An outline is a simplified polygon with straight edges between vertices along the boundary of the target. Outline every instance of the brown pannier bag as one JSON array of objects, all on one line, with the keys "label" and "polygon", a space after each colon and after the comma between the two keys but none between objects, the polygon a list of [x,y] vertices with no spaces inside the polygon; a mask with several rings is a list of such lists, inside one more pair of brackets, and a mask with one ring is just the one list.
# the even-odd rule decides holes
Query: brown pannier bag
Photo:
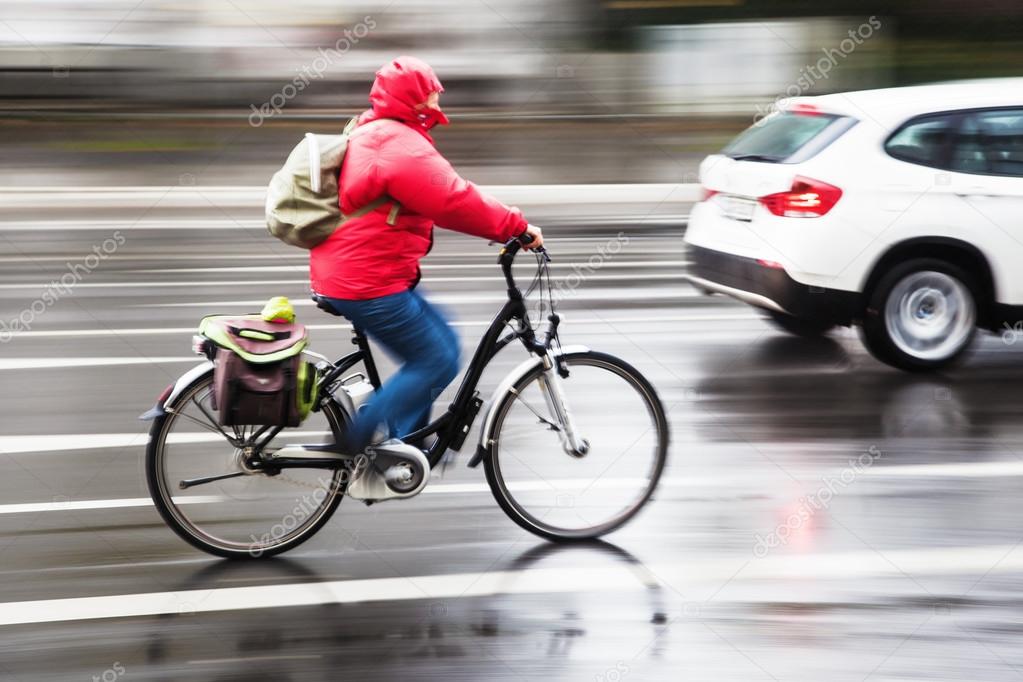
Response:
[{"label": "brown pannier bag", "polygon": [[258,425],[265,426],[298,427],[308,415],[315,398],[316,372],[313,366],[302,359],[301,352],[307,344],[306,330],[301,324],[268,322],[254,315],[250,316],[215,316],[204,318],[199,333],[215,343],[212,407],[217,411],[219,423],[224,426]]},{"label": "brown pannier bag", "polygon": [[[219,347],[214,360],[214,380],[213,397],[220,424],[224,426],[257,425],[296,427],[300,425],[304,417],[300,410],[300,383],[298,378],[303,362],[299,356],[271,364],[256,364],[248,362],[236,353]],[[314,382],[305,382],[307,387],[312,387]]]}]

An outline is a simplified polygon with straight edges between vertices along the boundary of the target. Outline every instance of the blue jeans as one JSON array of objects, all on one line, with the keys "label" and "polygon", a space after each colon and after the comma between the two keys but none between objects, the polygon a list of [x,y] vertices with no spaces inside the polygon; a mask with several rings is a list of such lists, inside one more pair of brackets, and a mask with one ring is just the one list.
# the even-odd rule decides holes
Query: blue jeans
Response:
[{"label": "blue jeans", "polygon": [[361,409],[352,427],[348,445],[354,452],[368,445],[378,427],[386,422],[390,437],[403,437],[428,423],[432,404],[442,391],[459,373],[460,346],[458,337],[438,310],[414,290],[366,300],[327,299],[332,307],[383,348],[392,358],[404,364]]}]

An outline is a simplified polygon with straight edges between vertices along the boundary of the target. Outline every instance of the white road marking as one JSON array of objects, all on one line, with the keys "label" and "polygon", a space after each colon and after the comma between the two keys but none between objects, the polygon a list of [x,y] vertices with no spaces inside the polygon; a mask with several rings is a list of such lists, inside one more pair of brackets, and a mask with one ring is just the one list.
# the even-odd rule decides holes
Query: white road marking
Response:
[{"label": "white road marking", "polygon": [[[147,445],[149,437],[148,428],[144,431],[133,433],[81,434],[61,434],[0,436],[0,454],[14,454],[56,452],[95,449],[120,448]],[[171,434],[168,439],[169,443],[187,444],[223,441],[222,436],[211,432],[180,432]],[[329,433],[325,431],[291,431],[279,435],[283,438],[306,438],[321,437]]]},{"label": "white road marking", "polygon": [[[291,272],[309,272],[308,264],[300,265],[269,265],[179,268],[134,269],[126,272],[141,274],[193,274]],[[599,270],[618,268],[669,267],[689,265],[691,260],[674,260],[625,261],[617,260],[608,260],[600,265]],[[486,269],[497,270],[493,261],[486,262],[457,264],[425,264],[421,266],[424,272],[447,270]],[[565,262],[555,264],[553,269],[575,265],[585,266],[585,263],[573,262],[566,259]],[[666,250],[643,252],[652,255],[664,255]],[[640,255],[636,252],[630,251],[628,255]],[[522,265],[530,265],[527,261]],[[530,269],[522,266],[522,270]]]},{"label": "white road marking", "polygon": [[[995,478],[1023,476],[1023,462],[1005,461],[1004,462],[958,463],[939,465],[912,465],[866,469],[859,474],[882,478],[886,477],[899,478],[909,476],[942,476],[968,478]],[[512,492],[567,492],[591,489],[598,490],[633,488],[646,482],[642,478],[602,478],[595,481],[587,478],[512,481],[508,486]],[[123,498],[53,502],[19,503],[0,505],[0,515],[71,510],[79,511],[152,506],[151,498]],[[762,481],[761,477],[739,476],[700,476],[672,477],[663,477],[659,483],[661,488],[694,488],[700,490],[728,488],[743,484],[748,485]],[[423,491],[422,495],[445,495],[490,494],[490,486],[484,482],[450,483],[430,483]],[[136,434],[110,434],[112,444],[88,447],[120,447],[144,444],[143,436]],[[215,442],[220,438],[214,434],[179,434],[183,437],[172,442]],[[181,497],[185,504],[217,503],[221,498],[213,496]],[[307,437],[327,435],[324,432],[309,432],[301,435]],[[47,451],[41,450],[15,450],[19,452]],[[45,436],[19,438],[50,438]],[[807,479],[818,480],[819,475]]]},{"label": "white road marking", "polygon": [[196,356],[188,356],[184,357],[122,357],[28,358],[0,359],[0,371],[9,370],[47,369],[60,368],[135,365],[164,364],[173,363],[195,363],[199,361]]},{"label": "white road marking", "polygon": [[[94,449],[121,448],[145,445],[148,441],[148,430],[136,433],[26,435],[14,436],[0,436],[0,453],[11,454],[54,452]],[[217,440],[216,434],[177,434],[180,443],[204,442],[210,439]]]},{"label": "white road marking", "polygon": [[[222,281],[214,280],[155,282],[81,282],[74,285],[74,289],[130,288],[193,287],[226,287],[243,286],[248,287],[277,286],[298,286],[308,289],[309,279],[284,279],[272,280],[260,279],[258,280],[232,280]],[[582,282],[601,281],[632,281],[647,282],[657,280],[683,280],[684,273],[662,273],[605,275],[587,274],[578,275]],[[504,282],[503,276],[431,277],[424,278],[423,284],[466,282]],[[42,290],[47,284],[35,283],[0,284],[0,290]],[[568,278],[551,276],[552,283],[566,283]]]},{"label": "white road marking", "polygon": [[[622,290],[612,289],[596,290],[579,288],[562,297],[561,302],[582,301],[631,301],[670,300],[688,298],[704,298],[704,294],[694,289],[672,290],[658,291],[646,287],[641,290]],[[258,309],[267,303],[265,299],[217,301],[195,301],[172,303],[153,303],[132,305],[133,308],[197,308],[224,309],[235,308]],[[484,294],[438,294],[434,293],[429,295],[429,300],[440,305],[454,305],[480,303],[500,303],[508,300],[504,293]],[[312,307],[316,304],[311,299],[298,299],[291,302],[297,307]]]},{"label": "white road marking", "polygon": [[[201,186],[187,187],[174,186],[0,187],[0,201],[6,207],[65,206],[83,207],[112,205],[121,207],[158,205],[164,207],[262,207],[265,201],[266,186]],[[700,185],[692,183],[619,183],[613,184],[490,185],[481,189],[506,204],[532,206],[580,204],[588,206],[603,204],[633,204],[654,205],[697,202],[703,194]],[[265,229],[263,222],[259,221],[260,228]]]},{"label": "white road marking", "polygon": [[[754,313],[734,313],[629,317],[577,318],[569,312],[560,314],[565,325],[582,325],[635,324],[665,322],[703,322],[763,320],[762,316]],[[12,334],[13,339],[84,337],[108,337],[179,334],[195,334],[196,326],[188,327],[95,329],[47,330],[19,331]],[[306,324],[308,330],[350,330],[352,325],[342,324]],[[472,321],[452,321],[452,327],[485,327],[491,325],[492,319]],[[263,301],[256,307],[262,307]]]},{"label": "white road marking", "polygon": [[588,565],[563,568],[531,568],[514,571],[497,571],[230,587],[39,600],[0,603],[0,626],[178,614],[186,614],[353,603],[453,599],[500,595],[646,591],[663,583],[676,590],[719,581],[730,574],[733,582],[764,581],[836,580],[867,577],[942,576],[1016,573],[1023,570],[1023,549],[1014,544],[901,550],[823,553],[793,556],[773,555],[758,559],[743,555],[736,557],[650,565],[647,571],[627,565]]},{"label": "white road marking", "polygon": [[[266,220],[247,218],[163,218],[140,220],[129,219],[91,220],[14,220],[0,221],[0,232],[101,232],[108,235],[119,229],[134,232],[141,230],[184,231],[205,230],[241,230],[258,233],[261,237],[266,234]],[[588,221],[581,219],[574,221],[565,227],[589,224],[593,227],[621,226],[622,231],[637,227],[680,227],[688,221],[688,216],[680,215],[636,217],[630,218],[594,218]],[[557,231],[559,227],[558,221],[554,221],[549,229]]]},{"label": "white road marking", "polygon": [[[602,478],[595,481],[591,479],[552,479],[510,482],[506,485],[511,492],[566,492],[590,489],[604,489],[631,488],[645,485],[647,480],[638,478]],[[438,483],[429,485],[423,490],[423,494],[446,494],[491,493],[490,486],[485,483],[466,483],[450,484]],[[700,478],[665,478],[661,479],[660,484],[669,487],[700,487],[714,484],[712,479]],[[718,480],[718,485],[724,481]]]},{"label": "white road marking", "polygon": [[17,231],[29,231],[34,233],[52,231],[58,231],[63,233],[75,231],[102,231],[109,234],[117,230],[139,231],[144,230],[194,230],[237,229],[263,233],[267,229],[264,220],[240,219],[200,219],[114,220],[70,220],[36,221],[24,220],[0,221],[0,232]]},{"label": "white road marking", "polygon": [[[123,499],[65,500],[44,502],[18,503],[0,505],[0,515],[60,511],[80,511],[146,507],[153,506],[152,498],[122,498]],[[595,482],[589,479],[561,479],[538,482],[517,482],[509,484],[509,489],[514,492],[546,491],[555,486],[559,492],[565,492],[590,488],[599,489],[612,489],[639,485],[645,482],[639,479],[617,479],[607,478]],[[490,487],[485,483],[439,484],[430,484],[421,494],[490,494]],[[709,479],[674,479],[664,478],[660,483],[665,486],[705,487],[713,482]],[[184,496],[175,500],[183,504],[203,504],[219,502],[224,499],[217,496]]]},{"label": "white road marking", "polygon": [[564,569],[534,569],[525,571],[423,576],[221,588],[0,603],[0,625],[74,621],[90,619],[135,617],[165,614],[182,614],[374,601],[398,601],[468,597],[501,594],[605,590],[612,585],[621,585],[626,589],[646,589],[627,566],[583,569],[570,581],[571,572]]},{"label": "white road marking", "polygon": [[[111,509],[141,507],[150,507],[154,505],[150,498],[128,498],[126,499],[96,500],[85,500],[81,501],[57,499],[47,502],[0,505],[0,514],[36,513],[54,511],[83,511],[99,509]],[[180,505],[205,504],[223,501],[221,496],[187,496],[174,499],[175,503]]]},{"label": "white road marking", "polygon": [[958,477],[969,478],[980,477],[1023,476],[1023,460],[972,462],[917,465],[903,465],[865,468],[857,475],[893,477]]},{"label": "white road marking", "polygon": [[[150,253],[128,253],[120,252],[107,255],[106,261],[130,262],[135,261],[156,261],[161,263],[175,261],[235,261],[288,260],[309,261],[308,252],[300,249],[279,250],[287,247],[270,242],[264,252],[224,254],[162,252],[158,255]],[[672,253],[686,253],[685,245],[677,234],[661,235],[629,235],[628,256],[655,255],[662,256]],[[578,255],[590,256],[598,253],[591,247],[604,245],[609,241],[607,236],[565,236],[552,238],[557,250],[557,265],[564,265],[566,257]],[[464,267],[494,267],[495,253],[473,251],[467,252],[435,251],[423,267],[428,268],[439,267],[432,260],[480,259],[484,255],[487,260],[476,263],[466,263]],[[82,259],[82,252],[61,254],[43,254],[31,256],[31,262],[73,262]],[[663,249],[638,248],[630,245],[634,242],[662,242],[671,246]],[[0,263],[26,263],[26,256],[0,256]],[[436,239],[437,244],[445,244],[450,239],[459,239],[454,234],[450,237],[441,232]],[[150,272],[174,272],[174,269],[157,269]],[[447,267],[463,267],[449,263]]]},{"label": "white road marking", "polygon": [[[99,329],[38,330],[24,331],[16,331],[11,334],[11,340],[26,339],[51,338],[100,337],[113,337],[151,335],[162,335],[195,334],[197,330],[197,325],[188,327],[141,328]],[[308,329],[319,327],[325,329],[350,329],[351,325],[306,325]]]}]

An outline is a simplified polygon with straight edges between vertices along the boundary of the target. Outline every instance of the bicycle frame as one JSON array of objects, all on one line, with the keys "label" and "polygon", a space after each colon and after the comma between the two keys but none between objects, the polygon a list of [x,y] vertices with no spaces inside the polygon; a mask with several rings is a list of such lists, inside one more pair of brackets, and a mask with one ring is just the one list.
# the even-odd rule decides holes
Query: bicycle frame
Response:
[{"label": "bicycle frame", "polygon": [[[408,444],[421,445],[429,436],[436,435],[437,439],[425,450],[431,469],[439,463],[448,449],[460,450],[484,401],[479,396],[477,386],[485,368],[497,353],[514,340],[520,340],[528,352],[541,355],[547,352],[557,327],[558,317],[552,313],[552,331],[543,342],[538,341],[534,331],[528,323],[523,295],[515,283],[511,268],[516,254],[522,246],[517,240],[505,244],[498,259],[507,283],[508,300],[491,323],[479,342],[464,374],[454,399],[445,412],[426,426],[403,438]],[[379,389],[381,382],[367,338],[360,330],[354,329],[352,341],[359,349],[338,360],[322,382],[320,400],[328,398],[327,389],[358,363],[363,362],[367,377],[375,389]],[[502,337],[503,329],[511,322],[518,322],[517,329]]]}]

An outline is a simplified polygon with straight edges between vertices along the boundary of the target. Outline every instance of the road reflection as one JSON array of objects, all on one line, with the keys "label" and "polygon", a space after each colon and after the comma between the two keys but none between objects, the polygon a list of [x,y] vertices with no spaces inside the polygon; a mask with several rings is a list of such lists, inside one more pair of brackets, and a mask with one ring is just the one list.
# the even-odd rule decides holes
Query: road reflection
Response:
[{"label": "road reflection", "polygon": [[229,612],[197,613],[205,589],[303,583],[315,587],[338,577],[321,573],[311,560],[277,558],[259,563],[222,561],[205,565],[172,586],[175,592],[190,592],[195,603],[182,601],[177,612],[153,618],[140,634],[144,643],[143,660],[152,671],[184,666],[215,680],[237,679],[270,680],[306,679],[296,671],[353,669],[353,661],[363,666],[378,658],[377,673],[391,665],[402,670],[418,659],[456,664],[461,659],[477,660],[482,655],[499,664],[506,647],[522,647],[524,640],[552,666],[578,657],[577,645],[589,636],[591,628],[608,628],[610,606],[594,594],[531,594],[524,581],[531,570],[624,566],[641,589],[641,600],[631,591],[627,609],[648,622],[650,643],[643,652],[646,657],[659,658],[663,652],[660,645],[669,626],[668,594],[655,574],[625,548],[607,542],[595,541],[565,545],[540,543],[507,560],[496,562],[488,572],[501,576],[492,596],[427,599],[386,603],[331,603],[331,592],[324,586],[321,605],[249,613],[240,617]]},{"label": "road reflection", "polygon": [[1004,363],[1005,354],[994,355],[997,365],[986,355],[981,362],[968,362],[947,372],[925,375],[900,372],[881,365],[858,349],[849,353],[854,340],[810,339],[774,336],[738,353],[727,347],[708,360],[695,387],[700,400],[697,422],[700,436],[710,441],[756,440],[761,442],[813,440],[844,441],[911,439],[929,439],[939,445],[955,443],[955,439],[971,439],[973,451],[1001,450],[997,438],[1018,433],[1023,419],[1023,402],[1019,398],[1019,385],[1023,378],[1023,363]]}]

